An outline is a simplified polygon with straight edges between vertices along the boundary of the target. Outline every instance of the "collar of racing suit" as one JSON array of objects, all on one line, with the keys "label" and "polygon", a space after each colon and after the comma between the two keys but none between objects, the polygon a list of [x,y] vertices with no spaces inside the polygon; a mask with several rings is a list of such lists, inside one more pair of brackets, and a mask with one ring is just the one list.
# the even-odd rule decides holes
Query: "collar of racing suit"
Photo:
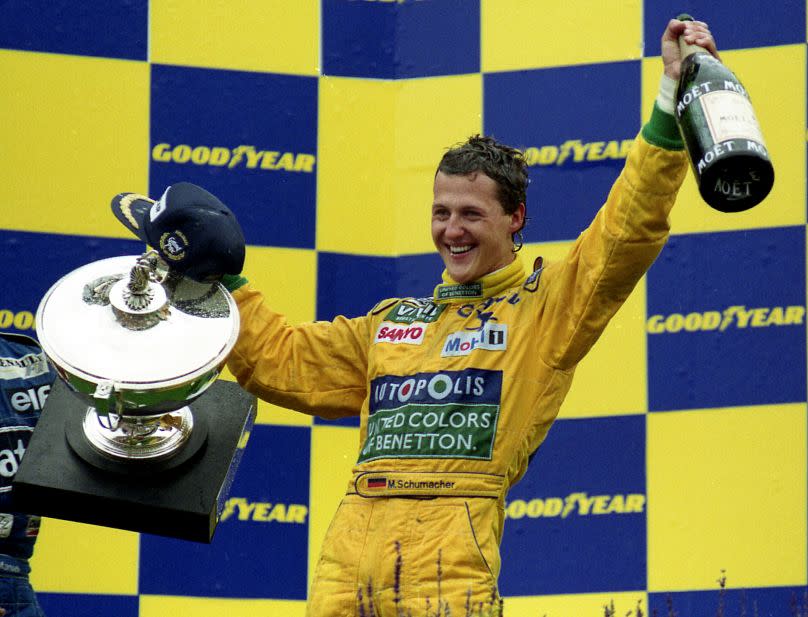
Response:
[{"label": "collar of racing suit", "polygon": [[523,264],[520,256],[516,255],[515,259],[509,265],[490,273],[473,282],[461,284],[453,281],[445,269],[442,275],[443,282],[434,288],[434,298],[436,302],[462,302],[490,297],[519,284],[525,275]]}]

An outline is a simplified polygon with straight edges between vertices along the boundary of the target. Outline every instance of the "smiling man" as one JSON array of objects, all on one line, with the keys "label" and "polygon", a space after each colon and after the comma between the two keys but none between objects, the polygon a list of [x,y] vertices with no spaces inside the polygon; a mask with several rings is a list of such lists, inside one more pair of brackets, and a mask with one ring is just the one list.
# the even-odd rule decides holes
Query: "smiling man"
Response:
[{"label": "smiling man", "polygon": [[526,194],[528,180],[525,161],[519,151],[497,143],[492,138],[475,136],[465,144],[447,152],[440,161],[434,182],[434,199],[432,209],[432,238],[444,262],[447,276],[460,284],[476,280],[509,264],[515,258],[510,239],[524,227]]},{"label": "smiling man", "polygon": [[[364,316],[292,325],[267,305],[262,294],[231,268],[223,279],[239,305],[242,332],[227,364],[243,388],[272,403],[325,418],[360,416],[357,460],[345,494],[325,538],[309,595],[308,617],[444,613],[497,615],[500,606],[497,586],[505,500],[509,488],[521,478],[557,416],[577,366],[667,242],[668,216],[688,167],[673,117],[673,91],[680,69],[679,36],[718,55],[705,23],[670,21],[662,37],[663,76],[652,116],[632,145],[625,166],[591,225],[583,231],[564,260],[526,272],[518,255],[526,213],[527,169],[521,152],[480,135],[446,152],[435,171],[431,234],[445,265],[443,280],[429,298],[395,298],[381,301]],[[177,231],[192,248],[200,235],[211,240],[212,263],[231,264],[224,257],[243,254],[243,236],[216,233],[217,218],[206,226],[189,221]],[[193,214],[190,204],[175,203],[183,193],[170,189],[154,207],[130,212],[140,226],[161,227],[167,205]]]}]

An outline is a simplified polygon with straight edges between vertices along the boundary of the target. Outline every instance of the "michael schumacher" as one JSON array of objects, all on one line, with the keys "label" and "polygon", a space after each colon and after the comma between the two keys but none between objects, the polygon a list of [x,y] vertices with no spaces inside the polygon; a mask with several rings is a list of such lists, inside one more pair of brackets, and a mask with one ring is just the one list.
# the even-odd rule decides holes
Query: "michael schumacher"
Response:
[{"label": "michael schumacher", "polygon": [[[344,497],[330,525],[314,575],[308,603],[309,617],[422,614],[428,609],[446,614],[499,613],[497,582],[506,493],[524,474],[531,456],[542,443],[571,384],[574,370],[665,244],[669,233],[668,216],[688,166],[673,116],[673,93],[680,66],[679,36],[718,55],[706,23],[670,21],[662,38],[663,79],[650,121],[641,130],[603,207],[563,261],[526,270],[517,252],[525,219],[527,172],[520,152],[486,137],[475,136],[444,154],[433,181],[432,238],[446,268],[431,297],[385,299],[362,317],[292,325],[267,305],[262,294],[235,271],[222,278],[238,303],[243,328],[228,365],[242,386],[271,403],[327,418],[360,416],[360,439],[356,463]],[[132,217],[154,228],[166,204],[157,203],[150,221],[143,210]]]}]

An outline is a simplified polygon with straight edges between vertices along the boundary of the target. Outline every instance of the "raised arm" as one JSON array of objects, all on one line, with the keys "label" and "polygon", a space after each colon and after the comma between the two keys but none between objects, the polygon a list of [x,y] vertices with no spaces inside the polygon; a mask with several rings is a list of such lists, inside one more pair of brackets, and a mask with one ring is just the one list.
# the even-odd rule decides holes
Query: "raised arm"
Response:
[{"label": "raised arm", "polygon": [[680,136],[672,114],[675,82],[679,75],[681,60],[678,37],[683,34],[687,43],[699,45],[717,56],[715,43],[705,23],[671,20],[662,36],[663,75],[651,118],[635,141],[624,166],[606,201],[587,230],[581,234],[564,261],[549,266],[542,278],[545,289],[545,303],[540,311],[540,324],[551,324],[551,335],[539,339],[541,357],[553,367],[567,369],[574,367],[596,341],[609,321],[656,258],[667,240],[670,228],[668,216],[687,171],[687,161]]}]

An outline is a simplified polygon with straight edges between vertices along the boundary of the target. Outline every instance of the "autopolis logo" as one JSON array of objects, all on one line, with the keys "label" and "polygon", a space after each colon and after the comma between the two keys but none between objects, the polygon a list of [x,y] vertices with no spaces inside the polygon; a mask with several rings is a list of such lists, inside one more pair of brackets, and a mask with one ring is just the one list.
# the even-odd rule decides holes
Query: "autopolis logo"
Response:
[{"label": "autopolis logo", "polygon": [[448,335],[441,354],[442,357],[462,356],[468,355],[476,349],[492,351],[505,351],[507,344],[507,325],[487,322],[481,330],[455,332]]},{"label": "autopolis logo", "polygon": [[235,147],[180,144],[173,144],[162,142],[152,148],[152,160],[158,163],[190,164],[232,169],[238,167],[252,170],[312,173],[317,159],[313,154],[264,150],[252,145],[240,145]]},{"label": "autopolis logo", "polygon": [[585,492],[576,492],[563,497],[534,498],[529,500],[515,499],[506,503],[505,510],[506,518],[516,520],[524,518],[561,518],[621,514],[628,514],[643,513],[646,502],[646,495],[639,493],[590,495]]},{"label": "autopolis logo", "polygon": [[626,159],[634,139],[587,142],[577,139],[575,140],[568,140],[559,145],[532,146],[523,150],[523,155],[528,166],[561,166],[567,164],[600,162],[604,161]]},{"label": "autopolis logo", "polygon": [[221,523],[229,520],[238,521],[267,522],[305,524],[308,516],[308,506],[301,504],[275,503],[265,502],[253,502],[243,497],[230,497],[226,502],[220,518]]},{"label": "autopolis logo", "polygon": [[383,458],[414,458],[429,457],[442,458],[491,459],[498,418],[502,384],[502,372],[479,369],[466,369],[462,371],[448,371],[401,376],[384,376],[376,378],[371,382],[367,436],[359,456],[359,462]]},{"label": "autopolis logo", "polygon": [[775,326],[792,326],[804,324],[806,310],[804,306],[799,305],[764,307],[747,307],[743,305],[733,305],[720,310],[686,313],[673,313],[666,315],[659,314],[651,316],[647,321],[646,328],[649,334],[707,331],[724,331],[730,328],[744,329],[749,328],[763,328]]}]

